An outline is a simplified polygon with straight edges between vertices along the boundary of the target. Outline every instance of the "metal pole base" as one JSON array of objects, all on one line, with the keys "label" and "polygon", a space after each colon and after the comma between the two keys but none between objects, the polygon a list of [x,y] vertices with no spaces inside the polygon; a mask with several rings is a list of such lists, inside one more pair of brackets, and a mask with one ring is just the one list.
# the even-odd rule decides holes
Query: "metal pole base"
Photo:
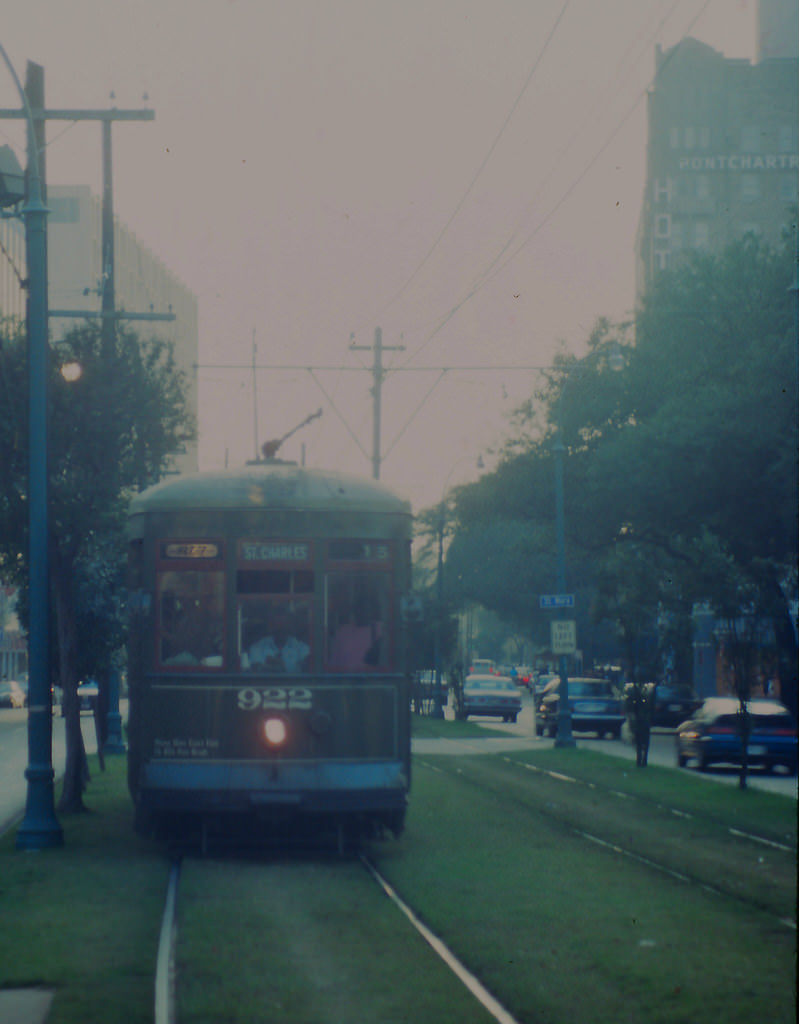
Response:
[{"label": "metal pole base", "polygon": [[121,716],[118,712],[109,712],[107,716],[107,738],[103,748],[103,753],[110,755],[126,754],[126,747],[122,739]]},{"label": "metal pole base", "polygon": [[16,836],[15,844],[17,849],[31,851],[63,846],[63,832],[59,823],[55,816],[53,787],[54,773],[50,765],[30,765],[25,772],[28,785],[25,815]]},{"label": "metal pole base", "polygon": [[571,728],[571,717],[569,713],[558,717],[558,729],[554,745],[557,748],[572,748],[576,746],[576,742],[573,736]]}]

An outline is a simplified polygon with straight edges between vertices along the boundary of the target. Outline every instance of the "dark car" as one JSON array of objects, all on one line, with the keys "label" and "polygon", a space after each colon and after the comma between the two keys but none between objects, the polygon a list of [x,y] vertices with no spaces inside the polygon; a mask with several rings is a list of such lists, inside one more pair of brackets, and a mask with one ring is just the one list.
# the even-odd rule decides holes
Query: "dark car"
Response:
[{"label": "dark car", "polygon": [[11,708],[23,708],[26,703],[26,696],[24,690],[16,680],[4,680],[0,682],[0,707]]},{"label": "dark car", "polygon": [[[739,728],[739,700],[733,697],[707,698],[690,719],[680,725],[675,736],[677,762],[682,768],[694,759],[701,771],[713,764],[740,764],[742,760],[742,747]],[[750,715],[750,731],[747,747],[747,763],[770,770],[779,765],[784,765],[792,775],[797,773],[797,731],[796,724],[787,708],[776,700],[756,699],[747,704]]]},{"label": "dark car", "polygon": [[464,718],[473,715],[500,717],[507,722],[515,722],[522,706],[522,700],[520,691],[510,678],[497,675],[482,675],[474,674],[466,677],[463,690],[462,714]]},{"label": "dark car", "polygon": [[[602,678],[568,678],[568,695],[572,730],[579,732],[596,732],[601,739],[606,734],[619,739],[625,719],[620,698],[616,694],[610,681]],[[544,688],[539,698],[537,719],[541,733],[556,737],[558,724],[560,677],[554,677]]]},{"label": "dark car", "polygon": [[663,684],[658,684],[655,689],[655,698],[651,724],[658,727],[675,728],[688,719],[697,709],[701,703],[689,688]]}]

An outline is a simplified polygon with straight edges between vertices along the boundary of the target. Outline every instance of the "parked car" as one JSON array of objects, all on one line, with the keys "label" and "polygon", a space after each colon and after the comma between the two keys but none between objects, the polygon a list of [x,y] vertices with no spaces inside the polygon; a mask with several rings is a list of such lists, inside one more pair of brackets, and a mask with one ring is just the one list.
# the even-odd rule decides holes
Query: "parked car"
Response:
[{"label": "parked car", "polygon": [[[739,727],[740,702],[734,697],[715,697],[706,699],[690,719],[680,725],[675,736],[677,763],[682,768],[694,759],[701,771],[713,764],[740,764],[742,760],[742,748]],[[750,716],[750,733],[747,746],[747,763],[771,770],[778,765],[784,765],[792,775],[797,773],[797,726],[788,709],[779,701],[764,699],[753,699],[747,705]]]},{"label": "parked car", "polygon": [[0,707],[11,708],[24,708],[26,701],[26,696],[24,690],[16,680],[4,680],[0,682]]},{"label": "parked car", "polygon": [[90,711],[94,712],[96,706],[99,693],[99,688],[95,681],[90,679],[81,683],[77,689],[80,711]]},{"label": "parked car", "polygon": [[690,717],[697,710],[701,703],[689,688],[663,684],[657,684],[655,691],[655,698],[652,716],[652,726],[675,728]]},{"label": "parked car", "polygon": [[[578,732],[596,732],[601,739],[606,734],[619,739],[625,719],[620,698],[616,694],[610,681],[603,679],[575,677],[567,680],[572,730]],[[537,719],[541,733],[556,737],[558,725],[560,677],[555,677],[546,684],[538,699]]]},{"label": "parked car", "polygon": [[516,722],[517,716],[521,710],[522,700],[520,691],[510,678],[497,675],[483,674],[472,674],[466,677],[464,684],[462,713],[464,718],[474,715],[500,717],[506,722]]}]

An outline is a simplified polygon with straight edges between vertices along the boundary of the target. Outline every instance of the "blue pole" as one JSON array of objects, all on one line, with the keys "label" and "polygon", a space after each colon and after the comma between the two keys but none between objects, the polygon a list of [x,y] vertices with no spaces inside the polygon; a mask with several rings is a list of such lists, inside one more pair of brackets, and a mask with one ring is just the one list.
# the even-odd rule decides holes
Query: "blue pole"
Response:
[{"label": "blue pole", "polygon": [[12,74],[26,112],[28,127],[28,199],[22,211],[25,219],[28,280],[29,412],[29,688],[27,794],[25,815],[16,836],[17,849],[35,850],[62,845],[64,836],[55,815],[54,800],[54,773],[52,765],[52,712],[49,658],[49,590],[47,442],[47,304],[46,209],[43,203],[36,134],[26,95],[4,50],[1,46],[0,51]]},{"label": "blue pole", "polygon": [[117,668],[112,668],[110,672],[109,687],[109,709],[107,715],[107,735],[103,750],[106,755],[123,754],[127,751],[122,736],[121,716],[119,708],[120,674]]},{"label": "blue pole", "polygon": [[441,660],[442,656],[442,636],[444,612],[443,587],[443,547],[444,521],[443,500],[439,510],[438,531],[438,552],[436,588],[437,592],[437,617],[434,646],[435,674],[434,699],[431,717],[438,719],[444,719],[443,704]]},{"label": "blue pole", "polygon": [[[565,525],[563,471],[563,457],[565,449],[562,439],[560,421],[560,402],[558,412],[557,438],[554,447],[555,463],[557,571],[557,594],[565,594],[566,589],[565,568]],[[576,745],[572,734],[571,717],[568,694],[567,655],[561,654],[559,662],[559,674],[560,678],[558,706],[558,726],[555,747],[572,747]]]}]

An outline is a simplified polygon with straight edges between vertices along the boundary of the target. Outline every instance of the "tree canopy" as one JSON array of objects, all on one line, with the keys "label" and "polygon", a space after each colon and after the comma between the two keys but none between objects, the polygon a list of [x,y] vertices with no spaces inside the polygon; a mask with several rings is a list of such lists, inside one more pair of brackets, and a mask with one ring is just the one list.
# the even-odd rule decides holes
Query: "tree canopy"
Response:
[{"label": "tree canopy", "polygon": [[[582,360],[559,358],[535,395],[516,413],[515,434],[495,471],[455,494],[457,536],[449,555],[460,566],[472,563],[480,570],[458,569],[469,582],[468,596],[508,615],[508,600],[515,600],[514,613],[526,613],[534,604],[528,591],[515,598],[506,592],[510,577],[535,590],[550,589],[554,580],[554,444],[559,438],[565,447],[564,472],[568,590],[585,583],[594,587],[594,617],[610,616],[620,631],[644,628],[631,613],[634,605],[641,611],[643,590],[651,596],[651,619],[674,617],[685,645],[685,621],[694,600],[709,600],[717,610],[734,608],[772,616],[778,635],[784,698],[795,707],[795,643],[788,603],[796,597],[797,527],[797,388],[791,252],[788,246],[777,251],[750,234],[719,254],[698,253],[691,261],[657,278],[630,324],[598,320]],[[614,373],[613,353],[623,356],[623,369]],[[487,544],[502,556],[486,558]]]},{"label": "tree canopy", "polygon": [[[76,689],[81,677],[107,670],[124,639],[123,617],[126,513],[130,495],[164,473],[171,455],[195,435],[195,425],[187,409],[183,376],[176,366],[171,345],[157,338],[144,339],[122,327],[110,334],[90,323],[76,328],[49,350],[48,395],[48,527],[53,620],[53,678],[62,685],[67,728],[67,766],[61,810],[80,809],[85,765]],[[0,383],[7,415],[0,419],[0,577],[20,585],[22,619],[25,623],[27,572],[28,489],[27,344],[23,327],[7,322],[0,337]],[[78,371],[67,378],[60,370],[67,365]]]}]

